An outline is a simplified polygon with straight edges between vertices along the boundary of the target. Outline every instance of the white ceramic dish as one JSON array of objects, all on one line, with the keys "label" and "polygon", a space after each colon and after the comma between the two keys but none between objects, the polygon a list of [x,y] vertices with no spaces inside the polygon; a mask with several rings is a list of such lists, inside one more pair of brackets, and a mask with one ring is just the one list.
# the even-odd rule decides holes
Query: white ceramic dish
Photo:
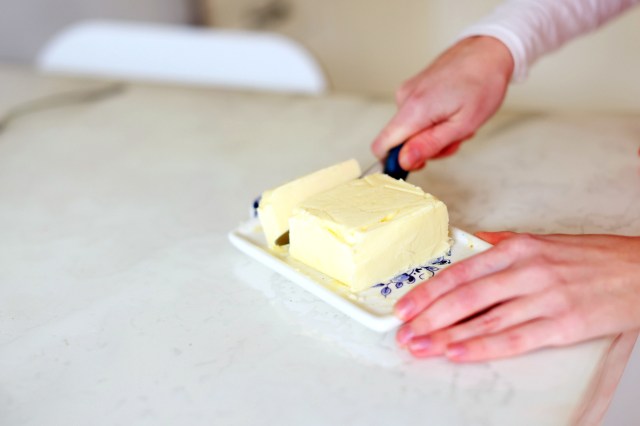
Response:
[{"label": "white ceramic dish", "polygon": [[424,266],[409,271],[387,282],[378,284],[366,290],[356,293],[351,292],[345,285],[289,257],[287,247],[282,247],[276,252],[269,250],[258,220],[253,218],[228,234],[233,245],[251,257],[284,276],[345,314],[374,331],[385,332],[397,327],[402,323],[393,315],[393,306],[399,298],[417,284],[429,278],[449,265],[485,250],[491,245],[474,236],[456,228],[451,228],[450,232],[453,240],[451,251],[441,258],[426,261]]}]

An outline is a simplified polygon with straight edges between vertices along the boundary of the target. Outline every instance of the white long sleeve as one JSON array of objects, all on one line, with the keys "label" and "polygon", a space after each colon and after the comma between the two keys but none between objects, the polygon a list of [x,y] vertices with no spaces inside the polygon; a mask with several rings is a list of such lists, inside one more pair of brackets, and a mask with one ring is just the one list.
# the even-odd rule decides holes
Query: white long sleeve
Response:
[{"label": "white long sleeve", "polygon": [[495,9],[491,14],[465,30],[458,39],[476,35],[485,35],[495,37],[504,43],[512,53],[515,65],[512,81],[518,82],[526,79],[530,66],[539,58],[545,54],[558,48],[568,41],[577,36],[593,30],[640,2],[640,0],[508,0]]}]

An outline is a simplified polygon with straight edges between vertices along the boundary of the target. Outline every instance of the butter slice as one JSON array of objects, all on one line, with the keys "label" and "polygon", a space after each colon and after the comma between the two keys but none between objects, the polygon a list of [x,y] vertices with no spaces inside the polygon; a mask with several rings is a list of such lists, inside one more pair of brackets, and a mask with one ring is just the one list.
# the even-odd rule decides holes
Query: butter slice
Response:
[{"label": "butter slice", "polygon": [[258,209],[258,215],[269,247],[274,249],[276,240],[289,229],[289,219],[294,208],[301,202],[312,196],[359,177],[361,173],[360,167],[357,161],[353,159],[342,163],[328,167],[302,177],[278,187],[264,192],[260,201]]},{"label": "butter slice", "polygon": [[448,232],[448,212],[444,203],[415,185],[380,174],[375,174],[346,183],[306,199],[295,210],[290,220],[290,256],[349,286],[354,291],[359,291],[392,278],[413,268],[424,265],[430,260],[444,254],[451,247]]}]

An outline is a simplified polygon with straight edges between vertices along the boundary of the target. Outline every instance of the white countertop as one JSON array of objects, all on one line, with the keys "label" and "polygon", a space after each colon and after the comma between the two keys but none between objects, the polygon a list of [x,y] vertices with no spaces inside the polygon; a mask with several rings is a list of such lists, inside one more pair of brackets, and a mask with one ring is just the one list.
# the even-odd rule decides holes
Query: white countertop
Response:
[{"label": "white countertop", "polygon": [[[311,424],[558,425],[601,416],[636,336],[599,340],[492,363],[457,365],[441,360],[415,360],[394,346],[392,333],[382,335],[365,329],[230,246],[225,235],[247,217],[252,199],[267,187],[352,156],[365,165],[372,161],[368,143],[394,111],[393,105],[351,96],[312,98],[131,85],[124,93],[98,102],[51,109],[19,118],[0,133],[0,424],[195,425]],[[446,201],[453,224],[468,231],[508,229],[517,231],[640,234],[640,171],[637,153],[640,119],[630,116],[502,114],[453,158],[433,163],[408,179]],[[28,71],[0,66],[0,113],[21,102],[50,93],[93,86],[101,83],[40,77]]]}]

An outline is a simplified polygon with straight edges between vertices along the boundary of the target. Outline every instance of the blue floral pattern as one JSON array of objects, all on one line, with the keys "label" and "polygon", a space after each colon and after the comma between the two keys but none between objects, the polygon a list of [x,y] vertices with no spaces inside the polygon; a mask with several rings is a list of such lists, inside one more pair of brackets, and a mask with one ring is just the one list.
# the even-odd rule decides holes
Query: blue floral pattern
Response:
[{"label": "blue floral pattern", "polygon": [[396,289],[400,289],[406,285],[411,285],[425,280],[434,276],[436,272],[440,270],[440,266],[451,264],[451,249],[445,255],[436,259],[431,261],[428,265],[417,267],[390,280],[389,282],[376,284],[371,288],[380,288],[380,292],[385,298],[391,294],[394,288]]}]

